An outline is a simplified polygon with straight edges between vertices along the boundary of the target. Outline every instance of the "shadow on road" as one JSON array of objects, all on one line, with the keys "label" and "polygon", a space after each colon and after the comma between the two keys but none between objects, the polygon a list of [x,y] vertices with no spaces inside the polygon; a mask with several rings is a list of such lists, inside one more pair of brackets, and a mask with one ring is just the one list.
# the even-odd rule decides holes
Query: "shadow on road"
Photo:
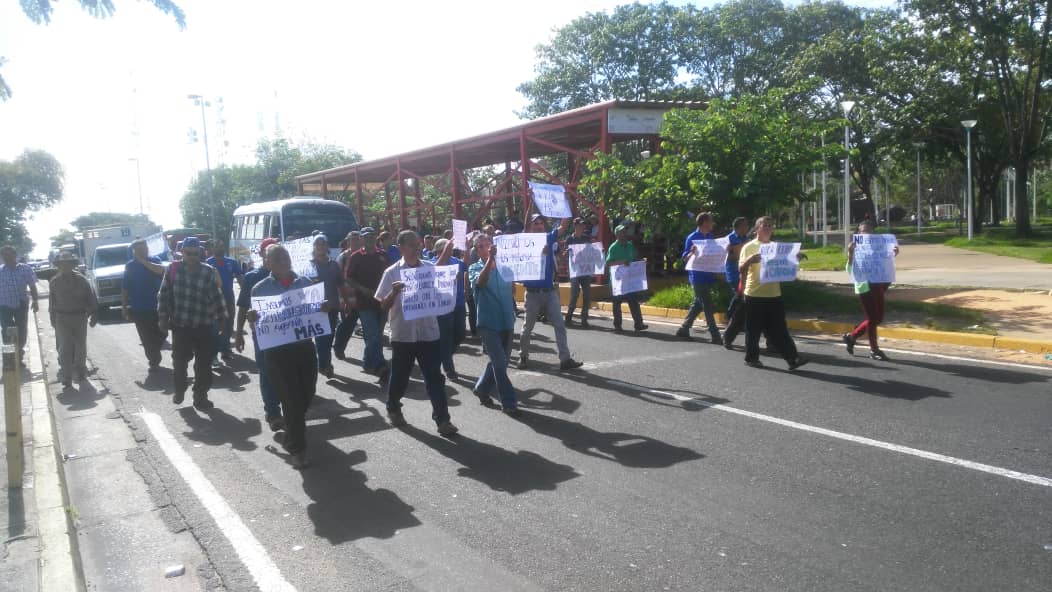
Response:
[{"label": "shadow on road", "polygon": [[102,399],[109,393],[105,389],[100,391],[89,381],[74,382],[72,387],[63,387],[61,391],[56,395],[56,399],[66,407],[68,411],[80,411],[94,408],[99,404],[96,402]]},{"label": "shadow on road", "polygon": [[827,374],[815,371],[811,365],[795,372],[799,376],[842,385],[850,389],[864,394],[911,401],[916,401],[930,397],[952,398],[952,394],[945,390],[912,383],[894,380],[873,380],[849,374]]},{"label": "shadow on road", "polygon": [[697,401],[682,401],[673,396],[652,392],[650,387],[646,387],[623,381],[599,377],[594,377],[588,373],[576,371],[560,373],[559,377],[580,383],[588,387],[620,394],[646,402],[668,407],[690,411],[702,411],[712,404],[727,404],[730,400],[701,393],[670,388],[662,388],[661,390],[689,397]]},{"label": "shadow on road", "polygon": [[172,391],[174,383],[173,369],[161,366],[152,373],[148,373],[143,380],[135,380],[134,384],[143,390],[159,392]]},{"label": "shadow on road", "polygon": [[567,414],[573,414],[581,405],[581,403],[545,388],[534,388],[530,389],[524,389],[519,391],[519,406],[525,409],[532,409],[556,411]]},{"label": "shadow on road", "polygon": [[261,433],[261,421],[256,418],[247,418],[239,419],[229,414],[217,407],[207,412],[199,412],[190,406],[184,406],[177,411],[190,429],[183,432],[184,436],[191,440],[212,446],[228,444],[236,450],[247,451],[256,450],[257,444],[251,439]]},{"label": "shadow on road", "polygon": [[704,455],[690,449],[676,446],[646,436],[617,432],[601,432],[587,427],[579,423],[523,410],[522,423],[540,434],[559,439],[566,447],[586,455],[616,462],[627,467],[665,468],[681,462],[704,458]]},{"label": "shadow on road", "polygon": [[448,439],[410,425],[400,429],[409,436],[432,448],[452,460],[462,465],[457,475],[479,481],[494,490],[516,495],[535,490],[555,490],[558,484],[580,476],[571,466],[555,463],[531,451],[521,450],[514,452],[461,435]]},{"label": "shadow on road", "polygon": [[911,359],[909,360],[896,358],[893,364],[919,368],[938,373],[947,373],[971,380],[978,380],[998,384],[1021,384],[1043,382],[1048,382],[1050,379],[1049,375],[1032,371],[998,368],[987,365],[948,364],[943,362],[931,363]]}]

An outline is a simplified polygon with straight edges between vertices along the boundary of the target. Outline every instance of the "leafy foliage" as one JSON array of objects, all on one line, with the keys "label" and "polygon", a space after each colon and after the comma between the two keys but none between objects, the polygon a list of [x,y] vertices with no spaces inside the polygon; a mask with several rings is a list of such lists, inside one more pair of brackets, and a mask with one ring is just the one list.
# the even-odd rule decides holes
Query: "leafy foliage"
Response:
[{"label": "leafy foliage", "polygon": [[22,252],[31,251],[34,243],[29,236],[24,224],[26,215],[31,212],[47,208],[61,201],[63,194],[64,173],[61,164],[48,152],[26,150],[13,161],[0,161],[0,244],[12,244]]}]

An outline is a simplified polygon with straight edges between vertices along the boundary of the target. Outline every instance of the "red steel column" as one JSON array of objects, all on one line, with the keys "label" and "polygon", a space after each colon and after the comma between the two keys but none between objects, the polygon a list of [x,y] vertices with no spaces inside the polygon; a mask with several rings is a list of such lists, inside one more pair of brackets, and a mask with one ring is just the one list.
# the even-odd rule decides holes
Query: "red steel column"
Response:
[{"label": "red steel column", "polygon": [[400,209],[399,215],[400,223],[400,230],[405,230],[408,226],[407,207],[404,183],[401,170],[401,162],[399,158],[396,162],[397,179]]},{"label": "red steel column", "polygon": [[530,163],[527,151],[525,129],[520,129],[520,171],[522,178],[522,207],[521,214],[523,223],[525,224],[529,206],[530,192],[529,188],[530,168]]},{"label": "red steel column", "polygon": [[[604,196],[600,196],[598,201],[600,230],[599,237],[603,245],[608,245],[612,243],[612,234],[608,220],[602,202]],[[608,131],[608,121],[609,117],[608,110],[604,110],[601,116],[600,151],[605,154],[611,153],[611,143]]]},{"label": "red steel column", "polygon": [[455,147],[451,145],[450,150],[450,173],[452,202],[455,219],[463,219],[462,205],[460,202],[461,197],[460,192],[460,175],[456,165],[455,152]]},{"label": "red steel column", "polygon": [[359,178],[358,170],[356,167],[354,172],[355,176],[355,186],[356,208],[359,226],[365,225],[364,216],[364,207],[363,203],[364,199],[361,182]]}]

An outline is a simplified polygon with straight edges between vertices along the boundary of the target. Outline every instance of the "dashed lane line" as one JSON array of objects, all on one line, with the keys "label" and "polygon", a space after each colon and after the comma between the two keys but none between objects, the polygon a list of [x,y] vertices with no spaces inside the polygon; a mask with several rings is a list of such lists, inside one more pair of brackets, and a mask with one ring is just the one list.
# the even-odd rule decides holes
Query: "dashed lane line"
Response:
[{"label": "dashed lane line", "polygon": [[283,576],[265,549],[191,458],[178,443],[168,430],[160,416],[154,413],[144,411],[139,413],[163,452],[211,516],[232,546],[262,592],[281,592],[296,590]]}]

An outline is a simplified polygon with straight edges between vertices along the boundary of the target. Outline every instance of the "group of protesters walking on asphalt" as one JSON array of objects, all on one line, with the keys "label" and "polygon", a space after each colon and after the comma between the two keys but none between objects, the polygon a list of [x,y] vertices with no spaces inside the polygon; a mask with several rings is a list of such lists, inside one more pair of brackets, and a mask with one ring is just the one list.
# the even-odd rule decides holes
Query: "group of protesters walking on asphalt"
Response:
[{"label": "group of protesters walking on asphalt", "polygon": [[[377,378],[386,391],[386,410],[392,426],[406,426],[401,404],[414,366],[420,367],[438,433],[448,437],[459,432],[450,419],[445,383],[461,380],[453,356],[467,336],[466,322],[480,341],[488,362],[471,389],[481,404],[519,417],[517,392],[509,376],[517,311],[512,282],[502,276],[497,266],[497,231],[491,223],[470,234],[467,253],[455,250],[452,231],[422,237],[410,229],[393,236],[365,226],[340,240],[340,256],[330,260],[329,238],[319,233],[313,237],[312,277],[298,276],[288,250],[275,238],[262,239],[257,250],[263,264],[245,274],[220,240],[211,240],[209,260],[201,240],[190,236],[182,242],[178,260],[167,265],[149,255],[146,240],[135,240],[125,271],[121,296],[123,319],[134,322],[151,374],[160,367],[162,348],[170,332],[173,370],[173,403],[182,404],[189,389],[195,409],[208,412],[214,405],[208,396],[218,355],[231,361],[231,336],[237,352],[245,351],[246,322],[252,331],[254,356],[265,419],[272,432],[283,432],[282,443],[294,467],[306,466],[306,413],[315,394],[318,374],[334,378],[333,358],[347,361],[346,348],[359,323],[363,344],[360,370]],[[713,272],[687,271],[695,298],[675,336],[690,340],[694,321],[703,314],[711,342],[729,349],[739,333],[745,332],[745,365],[760,369],[760,337],[795,370],[809,361],[798,353],[787,327],[779,282],[760,282],[760,246],[772,240],[773,220],[767,216],[756,219],[751,240],[748,219],[736,218],[726,239],[726,280],[733,292],[726,314],[727,326],[722,334],[714,319],[713,288],[721,279]],[[520,230],[545,235],[543,278],[522,282],[525,298],[517,368],[530,369],[531,335],[538,319],[552,324],[562,372],[583,366],[570,353],[567,334],[581,297],[579,328],[589,329],[592,276],[573,277],[570,300],[564,314],[555,280],[555,255],[571,221],[564,219],[549,229],[546,217],[536,212]],[[86,378],[86,327],[95,325],[98,305],[90,284],[76,269],[77,258],[66,251],[57,257],[58,274],[50,281],[50,320],[55,329],[59,360],[58,380],[66,386]],[[324,301],[319,307],[331,325],[324,335],[262,349],[254,332],[259,316],[251,300],[280,295],[319,283],[324,284]],[[406,319],[402,309],[403,270],[449,265],[456,267],[456,298],[452,313]],[[19,329],[20,347],[25,349],[27,309],[37,310],[36,276],[29,267],[16,261],[16,249],[6,245],[0,252],[0,320]],[[842,338],[850,355],[858,338],[867,334],[873,359],[888,360],[877,344],[877,327],[883,321],[885,283],[862,283],[854,285],[867,318]],[[626,265],[639,259],[625,223],[618,225],[604,258],[607,266]],[[636,333],[645,330],[637,292],[613,297],[613,330],[623,332],[621,303],[627,303]],[[704,211],[695,217],[697,228],[686,237],[681,257],[685,261],[698,252],[694,241],[714,239],[715,218]],[[585,218],[575,218],[565,244],[591,243],[597,239]],[[384,358],[384,326],[389,326],[390,360]],[[862,235],[873,231],[868,219],[858,227]],[[188,377],[189,361],[194,361],[194,379]],[[848,247],[849,267],[854,253],[854,243]],[[235,300],[234,281],[241,289]]]}]

